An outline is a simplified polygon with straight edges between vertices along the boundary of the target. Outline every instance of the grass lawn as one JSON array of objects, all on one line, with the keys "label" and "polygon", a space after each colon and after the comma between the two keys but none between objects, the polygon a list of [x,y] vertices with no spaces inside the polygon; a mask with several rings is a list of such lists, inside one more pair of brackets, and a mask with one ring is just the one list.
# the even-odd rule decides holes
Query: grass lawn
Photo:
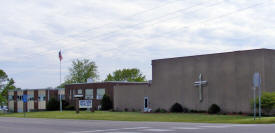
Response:
[{"label": "grass lawn", "polygon": [[[148,121],[171,122],[184,122],[207,123],[229,123],[250,124],[254,124],[275,123],[275,117],[264,117],[263,116],[261,120],[253,120],[253,117],[249,116],[231,115],[210,115],[206,114],[178,113],[150,113],[128,112],[106,112],[102,111],[90,112],[83,111],[78,114],[77,114],[73,111],[65,111],[61,112],[57,111],[47,111],[43,112],[30,112],[26,113],[26,117],[29,118],[41,118],[64,119],[72,119],[95,120],[102,120],[125,121]],[[24,113],[17,113],[1,114],[0,112],[0,117],[24,117]]]}]

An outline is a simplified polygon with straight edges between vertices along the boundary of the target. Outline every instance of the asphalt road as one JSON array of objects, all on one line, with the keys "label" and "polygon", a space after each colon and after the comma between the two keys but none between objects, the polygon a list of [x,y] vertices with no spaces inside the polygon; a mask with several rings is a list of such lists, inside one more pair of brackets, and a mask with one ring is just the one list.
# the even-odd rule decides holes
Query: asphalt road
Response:
[{"label": "asphalt road", "polygon": [[188,123],[163,122],[133,122],[111,121],[104,121],[82,120],[72,120],[50,119],[36,119],[14,118],[6,118],[0,117],[0,133],[156,133],[160,132],[183,133],[275,133],[275,124],[246,125],[240,124],[210,124]]}]

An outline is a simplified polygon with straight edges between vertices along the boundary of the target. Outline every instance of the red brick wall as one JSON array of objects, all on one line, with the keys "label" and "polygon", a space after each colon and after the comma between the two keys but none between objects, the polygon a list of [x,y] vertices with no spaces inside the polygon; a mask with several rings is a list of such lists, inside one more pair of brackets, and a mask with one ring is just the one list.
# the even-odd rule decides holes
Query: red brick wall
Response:
[{"label": "red brick wall", "polygon": [[[23,105],[23,109],[26,113],[28,109],[28,104],[23,102],[24,105]],[[23,95],[27,95],[27,90],[25,90],[23,91]],[[24,107],[25,106],[25,107]]]},{"label": "red brick wall", "polygon": [[37,111],[38,111],[38,90],[34,90],[34,110]]},{"label": "red brick wall", "polygon": [[14,112],[17,112],[17,91],[14,91]]},{"label": "red brick wall", "polygon": [[[97,89],[100,88],[105,88],[105,94],[109,96],[113,102],[114,86],[119,85],[135,85],[135,83],[112,83],[104,82],[102,83],[93,83],[77,84],[65,85],[65,100],[71,105],[75,105],[75,101],[72,99],[70,99],[70,90],[74,91],[74,94],[77,94],[77,90],[80,89],[82,89],[83,98],[80,99],[84,99],[85,97],[85,89],[93,89],[93,97],[94,95],[93,104],[93,109],[98,109],[98,105],[100,105],[101,100],[96,99],[97,93]],[[141,83],[136,83],[139,84]],[[148,83],[143,83],[146,84]]]}]

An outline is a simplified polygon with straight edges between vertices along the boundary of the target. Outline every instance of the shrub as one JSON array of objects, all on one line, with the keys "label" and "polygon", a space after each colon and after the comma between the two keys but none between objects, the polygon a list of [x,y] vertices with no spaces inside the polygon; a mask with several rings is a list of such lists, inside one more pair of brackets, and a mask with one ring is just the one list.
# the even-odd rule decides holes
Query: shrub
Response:
[{"label": "shrub", "polygon": [[216,104],[213,104],[209,107],[208,112],[210,114],[216,114],[220,112],[221,111],[220,107]]},{"label": "shrub", "polygon": [[184,107],[183,110],[184,113],[188,113],[189,111],[189,109]]},{"label": "shrub", "polygon": [[160,112],[160,108],[158,108],[153,112],[158,113]]},{"label": "shrub", "polygon": [[158,108],[153,112],[158,113],[166,113],[167,111],[167,110],[159,108]]},{"label": "shrub", "polygon": [[164,109],[160,109],[160,113],[167,113],[167,110]]},{"label": "shrub", "polygon": [[125,108],[124,111],[127,112],[128,112],[128,108]]},{"label": "shrub", "polygon": [[63,108],[65,110],[75,110],[74,106],[72,105],[68,105]]},{"label": "shrub", "polygon": [[59,110],[60,105],[59,101],[55,98],[51,98],[47,104],[46,107],[46,109],[50,111]]},{"label": "shrub", "polygon": [[[264,114],[269,115],[273,108],[274,110],[275,106],[275,92],[263,92],[261,98],[261,107],[262,109]],[[256,106],[258,109],[259,105],[259,100],[257,99],[259,99],[257,96],[256,101]],[[252,98],[251,103],[251,107],[253,108],[254,106],[254,102]]]},{"label": "shrub", "polygon": [[182,104],[176,103],[170,108],[170,112],[183,112],[183,107],[180,105]]},{"label": "shrub", "polygon": [[109,110],[113,108],[113,105],[111,100],[109,96],[105,94],[102,99],[101,102],[101,110]]}]

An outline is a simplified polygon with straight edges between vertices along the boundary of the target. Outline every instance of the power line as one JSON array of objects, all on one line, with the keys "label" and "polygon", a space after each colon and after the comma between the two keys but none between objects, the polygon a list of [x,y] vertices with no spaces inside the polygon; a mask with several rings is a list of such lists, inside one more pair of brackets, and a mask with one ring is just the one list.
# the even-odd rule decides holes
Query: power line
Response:
[{"label": "power line", "polygon": [[[219,16],[206,19],[199,22],[196,24],[206,23],[213,20],[217,20],[231,15],[235,13],[240,12],[256,7],[264,4],[264,2],[262,2],[260,3],[255,4],[242,8],[240,8],[231,12],[223,14],[224,15],[219,15]],[[175,30],[180,30],[185,28],[189,28],[193,26],[191,25],[188,26],[180,27]],[[162,33],[166,35],[173,32],[175,31],[170,31],[172,32],[168,32]],[[146,39],[141,39],[143,40],[139,40],[138,42],[142,42],[148,40]]]},{"label": "power line", "polygon": [[[199,3],[188,7],[182,8],[172,12],[170,12],[164,15],[151,19],[146,20],[142,22],[141,22],[131,25],[131,27],[133,27],[144,24],[145,23],[158,20],[170,15],[173,14],[184,11],[188,10],[187,11],[195,7],[198,7],[206,3]],[[113,33],[116,33],[120,31],[116,30],[115,31],[107,32],[109,33],[104,33],[94,37],[95,38],[100,38],[98,37],[104,36],[103,40],[104,39],[109,38]],[[215,6],[224,2],[224,0],[218,2],[216,3],[208,5],[210,6],[205,7],[203,8],[207,8],[210,7]],[[197,9],[199,10],[203,9],[202,7],[201,9]],[[198,11],[196,10],[192,12]],[[158,21],[157,23],[159,23]],[[109,35],[110,33],[111,35]],[[106,36],[107,34],[107,38]],[[90,40],[89,38],[88,40]]]},{"label": "power line", "polygon": [[[123,18],[123,19],[130,18],[140,15],[144,14],[151,11],[161,8],[168,5],[169,4],[174,3],[178,1],[186,1],[184,0],[175,0],[173,1],[169,1],[165,2],[159,6],[156,6],[152,8],[145,10],[144,10],[140,12],[135,13],[131,15],[124,17]],[[95,27],[88,30],[84,31],[84,33],[87,32],[101,28],[106,27],[106,26],[114,24],[116,22],[109,22],[111,23],[106,23]],[[72,34],[68,36],[76,35],[77,34]]]},{"label": "power line", "polygon": [[[220,15],[219,16],[206,19],[199,22],[196,24],[201,24],[206,23],[210,21],[219,19],[225,17],[229,16],[235,13],[245,11],[245,10],[253,8],[264,4],[264,2],[259,3],[255,4],[242,8],[240,8],[234,11]],[[189,26],[179,27],[175,30],[179,30],[187,28],[191,28],[192,27],[190,24]],[[171,32],[167,32],[163,34],[165,34],[172,33],[173,31]]]},{"label": "power line", "polygon": [[[174,3],[179,1],[183,2],[181,1],[186,1],[184,0],[174,0],[172,1],[173,0],[165,2],[159,6],[156,6],[152,8],[144,10],[140,12],[135,13],[131,15],[124,17],[124,19],[126,18],[133,17],[143,14],[144,14],[151,11],[161,8],[168,5],[169,4]],[[80,33],[82,34],[83,34],[93,30],[105,27],[105,26],[113,24],[115,22],[110,22],[112,23],[107,23],[100,26],[98,26],[89,30],[87,30]],[[49,42],[58,41],[62,41],[66,40],[68,36],[72,36],[80,34],[78,33],[74,33],[76,34],[70,34],[66,36],[61,38],[62,39],[57,39],[49,40],[46,42],[45,43]]]}]

